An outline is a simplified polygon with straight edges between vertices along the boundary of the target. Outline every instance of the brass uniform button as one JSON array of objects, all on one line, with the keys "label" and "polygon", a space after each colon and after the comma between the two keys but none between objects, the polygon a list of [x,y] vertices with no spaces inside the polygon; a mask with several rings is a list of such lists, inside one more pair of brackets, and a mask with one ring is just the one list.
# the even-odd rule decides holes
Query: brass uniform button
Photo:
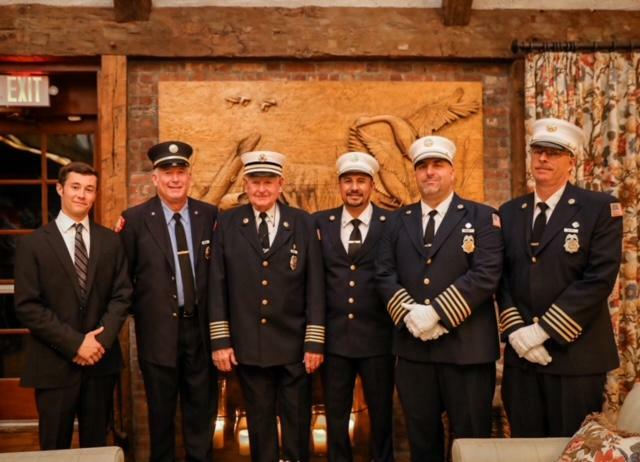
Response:
[{"label": "brass uniform button", "polygon": [[428,285],[430,284],[430,280],[429,278],[425,278],[423,281],[424,285]]},{"label": "brass uniform button", "polygon": [[178,314],[174,312],[173,314],[172,312],[172,317],[177,318],[178,316]]},{"label": "brass uniform button", "polygon": [[424,304],[427,305],[431,304],[431,300],[428,298],[427,297],[424,301]]},{"label": "brass uniform button", "polygon": [[177,295],[175,294],[173,294],[172,297],[173,299],[177,299]]},{"label": "brass uniform button", "polygon": [[264,306],[268,305],[269,301],[267,299],[263,299],[261,302],[263,306]]},{"label": "brass uniform button", "polygon": [[262,318],[260,322],[264,325],[265,324],[267,324],[267,320],[266,318]]},{"label": "brass uniform button", "polygon": [[430,258],[426,260],[426,264],[429,265],[432,263],[432,259]]},{"label": "brass uniform button", "polygon": [[352,319],[356,318],[355,317],[353,313],[349,313],[348,315],[348,319],[352,320]]},{"label": "brass uniform button", "polygon": [[536,323],[540,322],[539,321],[539,318],[536,316],[533,317],[533,322]]},{"label": "brass uniform button", "polygon": [[353,304],[355,300],[353,299],[355,298],[351,297],[348,299],[348,303]]},{"label": "brass uniform button", "polygon": [[531,257],[531,262],[534,263],[538,262],[537,261],[537,258],[534,256]]},{"label": "brass uniform button", "polygon": [[356,269],[356,265],[352,265],[354,264],[350,265],[350,269],[351,271],[355,271]]},{"label": "brass uniform button", "polygon": [[268,267],[269,266],[269,262],[266,260],[265,259],[262,263],[263,268],[264,267]]},{"label": "brass uniform button", "polygon": [[261,286],[268,286],[268,281],[266,280],[262,280],[261,284],[263,285]]},{"label": "brass uniform button", "polygon": [[355,287],[356,284],[355,281],[351,280],[350,282],[349,280],[349,286],[351,287]]}]

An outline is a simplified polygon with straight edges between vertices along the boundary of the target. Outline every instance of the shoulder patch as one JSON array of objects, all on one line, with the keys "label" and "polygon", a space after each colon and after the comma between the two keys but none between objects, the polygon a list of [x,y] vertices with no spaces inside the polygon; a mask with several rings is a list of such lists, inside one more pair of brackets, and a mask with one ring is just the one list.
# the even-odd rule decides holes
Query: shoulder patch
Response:
[{"label": "shoulder patch", "polygon": [[493,226],[498,227],[496,228],[501,228],[501,221],[499,215],[496,213],[492,213],[492,222]]},{"label": "shoulder patch", "polygon": [[123,216],[120,216],[117,221],[113,229],[116,233],[120,233],[125,227],[126,223],[126,221]]},{"label": "shoulder patch", "polygon": [[610,204],[610,207],[611,217],[622,217],[623,215],[623,209],[620,202],[615,202]]}]

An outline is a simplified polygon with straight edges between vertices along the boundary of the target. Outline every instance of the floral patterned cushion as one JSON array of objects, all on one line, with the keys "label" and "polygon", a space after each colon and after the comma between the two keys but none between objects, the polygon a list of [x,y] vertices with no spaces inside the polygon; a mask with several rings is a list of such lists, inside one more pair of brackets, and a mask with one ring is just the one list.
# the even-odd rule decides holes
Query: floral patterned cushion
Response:
[{"label": "floral patterned cushion", "polygon": [[584,421],[581,427],[570,440],[557,462],[640,462],[640,433],[631,433],[616,429],[602,413],[595,413],[588,416]]}]

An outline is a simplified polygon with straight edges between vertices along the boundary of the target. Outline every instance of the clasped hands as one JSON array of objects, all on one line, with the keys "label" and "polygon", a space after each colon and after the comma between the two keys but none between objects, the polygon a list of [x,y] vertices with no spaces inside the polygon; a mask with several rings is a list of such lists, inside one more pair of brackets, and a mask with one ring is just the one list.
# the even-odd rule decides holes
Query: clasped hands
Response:
[{"label": "clasped hands", "polygon": [[404,320],[406,326],[410,333],[415,337],[423,341],[434,340],[449,332],[443,325],[439,323],[440,319],[434,308],[430,305],[425,305],[414,303],[403,303],[402,307],[409,311]]},{"label": "clasped hands", "polygon": [[511,333],[508,337],[509,342],[519,357],[523,357],[530,362],[539,364],[545,366],[551,362],[552,358],[543,344],[550,337],[538,323],[534,323],[528,326],[523,327]]},{"label": "clasped hands", "polygon": [[90,366],[99,362],[105,354],[105,349],[99,341],[95,337],[104,331],[104,327],[102,326],[85,334],[84,338],[72,361],[76,364],[82,366]]}]

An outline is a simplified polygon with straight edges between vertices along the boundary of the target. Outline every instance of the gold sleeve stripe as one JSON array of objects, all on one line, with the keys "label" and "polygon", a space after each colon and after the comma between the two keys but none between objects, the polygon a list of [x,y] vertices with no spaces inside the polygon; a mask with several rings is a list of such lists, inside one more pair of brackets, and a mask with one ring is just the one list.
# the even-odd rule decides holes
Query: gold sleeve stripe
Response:
[{"label": "gold sleeve stripe", "polygon": [[542,319],[562,337],[565,341],[570,342],[574,341],[580,334],[573,331],[569,330],[566,323],[553,311],[549,310],[543,315]]},{"label": "gold sleeve stripe", "polygon": [[439,302],[448,318],[450,323],[455,327],[462,323],[471,314],[471,310],[468,304],[460,292],[454,285],[450,285],[446,290],[435,298]]},{"label": "gold sleeve stripe", "polygon": [[465,310],[466,314],[467,317],[471,315],[471,309],[466,301],[466,300],[457,288],[452,284],[449,288],[448,290],[451,290],[455,295]]},{"label": "gold sleeve stripe", "polygon": [[401,306],[404,303],[416,303],[413,299],[404,288],[401,288],[393,295],[387,305],[387,309],[391,317],[394,324],[397,325],[401,322],[404,314],[406,314],[407,310]]},{"label": "gold sleeve stripe", "polygon": [[216,322],[210,322],[209,326],[210,336],[211,340],[230,337],[229,321],[218,321]]},{"label": "gold sleeve stripe", "polygon": [[516,307],[511,307],[504,311],[500,315],[500,329],[501,333],[505,332],[512,327],[519,324],[524,324],[524,321]]},{"label": "gold sleeve stripe", "polygon": [[576,322],[568,315],[556,304],[552,304],[550,310],[557,314],[566,321],[569,325],[571,327],[578,333],[582,333],[582,327]]},{"label": "gold sleeve stripe", "polygon": [[305,342],[324,343],[325,335],[325,326],[319,325],[307,325],[305,337]]},{"label": "gold sleeve stripe", "polygon": [[457,313],[453,307],[454,302],[451,298],[451,296],[447,293],[447,289],[443,293],[436,297],[436,299],[442,307],[445,313],[448,318],[451,325],[456,326],[462,322],[462,315]]}]

